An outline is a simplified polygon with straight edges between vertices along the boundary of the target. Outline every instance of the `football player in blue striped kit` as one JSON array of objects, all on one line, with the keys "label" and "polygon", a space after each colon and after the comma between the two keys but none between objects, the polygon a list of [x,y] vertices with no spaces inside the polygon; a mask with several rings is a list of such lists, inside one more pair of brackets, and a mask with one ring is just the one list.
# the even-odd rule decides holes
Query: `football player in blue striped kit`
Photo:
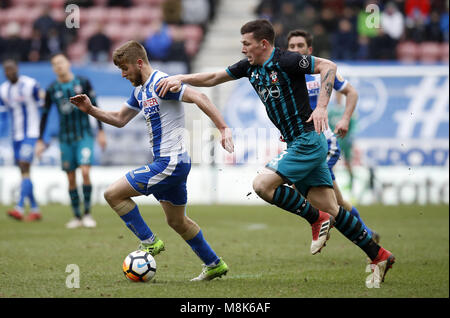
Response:
[{"label": "football player in blue striped kit", "polygon": [[[313,236],[311,247],[311,254],[317,254],[325,245],[330,229],[333,224],[341,233],[365,252],[371,260],[372,270],[381,275],[373,275],[375,283],[381,283],[386,273],[395,261],[394,255],[377,244],[363,226],[361,222],[348,211],[338,205],[333,188],[333,184],[326,160],[328,149],[327,141],[323,133],[328,127],[327,106],[332,92],[337,66],[328,60],[309,55],[303,55],[274,47],[275,34],[271,23],[267,20],[261,19],[248,22],[241,27],[242,52],[246,57],[222,71],[182,75],[178,75],[161,81],[157,91],[162,97],[168,92],[179,89],[182,83],[197,86],[213,86],[229,81],[247,77],[263,103],[269,118],[278,129],[287,143],[287,149],[281,153],[267,164],[268,171],[258,174],[253,183],[254,190],[265,201],[304,218],[311,224]],[[304,74],[317,74],[321,75],[321,86],[315,110],[311,110]],[[295,184],[295,189],[289,186]]]},{"label": "football player in blue striped kit", "polygon": [[[345,112],[342,117],[337,123],[334,134],[330,129],[325,130],[324,134],[327,139],[328,147],[327,163],[333,182],[333,186],[338,204],[348,211],[360,221],[362,225],[372,236],[375,242],[378,243],[380,239],[379,234],[366,226],[361,217],[357,208],[348,201],[344,199],[337,183],[333,172],[333,168],[339,159],[341,151],[336,135],[341,138],[345,137],[349,129],[350,120],[356,106],[358,98],[358,94],[355,88],[337,72],[333,85],[333,89],[347,97],[346,98]],[[288,51],[295,52],[305,55],[311,55],[313,51],[313,38],[311,34],[304,30],[293,30],[287,35],[288,47]],[[320,77],[316,74],[306,74],[305,76],[311,109],[314,110],[316,107],[320,89]]]},{"label": "football player in blue striped kit", "polygon": [[35,145],[39,134],[40,107],[42,103],[40,96],[40,90],[39,83],[34,79],[27,76],[18,74],[18,65],[14,60],[8,59],[3,62],[4,73],[7,79],[0,87],[0,107],[6,107],[11,116],[12,124],[12,133],[14,156],[15,163],[20,169],[22,179],[20,189],[20,197],[14,209],[7,212],[8,215],[18,220],[24,220],[25,199],[29,199],[30,208],[30,212],[25,219],[27,221],[33,221],[40,220],[42,216],[33,193],[33,184],[30,177],[30,166],[33,159]]},{"label": "football player in blue striped kit", "polygon": [[[62,169],[66,172],[68,179],[68,187],[71,205],[74,216],[65,226],[71,230],[82,226],[90,228],[96,227],[96,222],[92,216],[91,209],[91,200],[92,186],[90,178],[90,169],[93,161],[94,143],[94,135],[87,115],[80,111],[70,103],[70,97],[83,93],[89,94],[96,106],[95,93],[90,82],[87,78],[72,74],[70,60],[61,52],[52,56],[50,60],[57,79],[47,87],[44,107],[40,125],[40,133],[36,148],[36,153],[39,158],[47,146],[42,140],[51,106],[56,105],[59,116],[59,144],[61,152],[61,159]],[[80,168],[83,180],[82,188],[84,208],[83,216],[80,209],[80,196],[77,188],[76,173],[76,168]],[[98,123],[97,141],[103,150],[106,146],[106,138],[100,121]]]},{"label": "football player in blue striped kit", "polygon": [[186,242],[204,263],[202,273],[191,280],[210,280],[228,273],[228,266],[215,252],[206,241],[198,224],[186,215],[187,192],[186,181],[192,164],[184,142],[185,122],[184,109],[180,101],[196,104],[213,122],[222,134],[221,142],[224,149],[231,153],[234,148],[231,134],[221,114],[206,95],[184,85],[176,92],[170,93],[163,98],[155,92],[155,86],[166,74],[151,67],[144,47],[136,41],[129,41],[114,51],[113,62],[122,70],[122,76],[129,80],[134,87],[130,97],[123,107],[117,112],[105,111],[92,106],[88,96],[84,94],[71,98],[71,102],[84,112],[108,124],[121,128],[141,112],[145,119],[150,140],[151,157],[149,163],[129,172],[123,177],[108,187],[104,194],[105,199],[126,225],[141,241],[139,249],[156,255],[165,249],[163,241],[154,234],[142,217],[139,210],[132,197],[152,194],[160,203],[166,215],[167,222]]}]

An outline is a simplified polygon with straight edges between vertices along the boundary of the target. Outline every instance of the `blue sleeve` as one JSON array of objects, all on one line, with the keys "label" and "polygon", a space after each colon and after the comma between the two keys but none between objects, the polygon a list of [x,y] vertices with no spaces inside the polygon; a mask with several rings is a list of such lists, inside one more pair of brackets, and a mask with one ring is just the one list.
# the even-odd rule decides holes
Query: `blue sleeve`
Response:
[{"label": "blue sleeve", "polygon": [[[180,90],[177,92],[172,92],[168,91],[164,97],[161,97],[155,89],[155,91],[156,95],[160,98],[164,100],[174,100],[178,101],[181,99],[182,95],[183,91],[184,93],[185,84],[182,84]],[[156,87],[160,80],[167,77],[168,76],[164,76],[159,79],[158,80],[155,84],[154,87]]]},{"label": "blue sleeve", "polygon": [[338,72],[335,77],[334,84],[333,88],[337,91],[339,91],[343,89],[346,86],[347,82]]},{"label": "blue sleeve", "polygon": [[33,90],[32,93],[33,97],[36,102],[40,102],[40,98],[39,93],[40,87],[38,83],[37,83],[33,86]]},{"label": "blue sleeve", "polygon": [[130,97],[127,101],[126,103],[133,108],[134,108],[139,111],[141,108],[138,101],[135,96],[135,91],[134,88]]}]

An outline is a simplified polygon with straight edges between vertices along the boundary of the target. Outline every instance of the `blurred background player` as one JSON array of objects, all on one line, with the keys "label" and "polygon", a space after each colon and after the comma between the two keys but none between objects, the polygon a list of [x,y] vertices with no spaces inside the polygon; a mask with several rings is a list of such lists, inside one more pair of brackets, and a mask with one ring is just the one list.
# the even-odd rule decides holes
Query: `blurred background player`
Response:
[{"label": "blurred background player", "polygon": [[34,79],[24,75],[19,75],[17,63],[13,59],[8,59],[3,62],[4,73],[7,79],[0,87],[0,107],[6,107],[11,115],[12,124],[14,159],[16,165],[20,168],[22,180],[21,182],[19,199],[14,209],[6,213],[17,220],[22,220],[24,216],[25,203],[25,199],[29,199],[30,211],[25,220],[30,221],[41,220],[41,215],[38,205],[33,194],[33,184],[30,177],[30,166],[33,159],[35,145],[39,134],[40,107],[42,103],[39,95],[40,91],[38,82]]},{"label": "blurred background player", "polygon": [[[343,136],[337,136],[337,139],[342,156],[340,157],[344,159],[344,165],[348,173],[349,177],[348,189],[351,191],[353,188],[353,171],[352,167],[353,153],[353,145],[355,129],[356,123],[354,113],[350,118],[348,128],[348,132]],[[339,122],[342,117],[344,113],[346,108],[343,102],[344,95],[341,91],[336,91],[335,96],[335,103],[330,105],[328,114],[329,120],[330,129],[334,131],[337,123]]]},{"label": "blurred background player", "polygon": [[[60,126],[59,133],[59,143],[61,154],[61,159],[62,169],[67,173],[69,188],[69,192],[74,218],[66,224],[66,228],[76,228],[81,226],[90,227],[96,227],[96,222],[91,215],[91,195],[92,189],[90,177],[90,168],[93,160],[94,142],[92,129],[87,115],[70,103],[70,97],[83,93],[89,95],[94,105],[96,105],[95,93],[89,80],[83,77],[73,74],[71,70],[71,63],[64,54],[56,54],[51,59],[51,64],[57,79],[47,88],[43,113],[40,124],[40,133],[36,148],[36,153],[39,158],[47,146],[43,140],[43,136],[45,129],[49,112],[52,105],[55,104],[58,110]],[[80,202],[76,179],[76,169],[80,167],[83,180],[82,188],[84,203],[84,213],[82,217],[80,210]],[[100,120],[98,126],[97,141],[103,150],[106,146],[106,139]]]},{"label": "blurred background player", "polygon": [[[334,190],[338,204],[358,219],[365,228],[372,236],[375,242],[379,243],[379,234],[367,227],[361,218],[358,210],[353,206],[351,202],[345,200],[342,195],[333,172],[333,168],[337,162],[340,156],[340,150],[338,138],[345,138],[350,129],[351,118],[357,103],[358,97],[358,93],[354,87],[338,73],[335,77],[333,88],[338,92],[346,97],[345,110],[334,124],[334,132],[329,128],[324,133],[327,139],[328,147],[327,164],[332,177]],[[313,51],[313,36],[308,32],[304,30],[294,30],[289,33],[287,38],[288,44],[288,50],[292,52],[297,52],[303,55],[311,55]],[[315,109],[317,104],[321,83],[320,75],[312,74],[305,75],[311,109]],[[346,147],[347,156],[350,156],[351,148]]]},{"label": "blurred background player", "polygon": [[120,128],[124,126],[142,110],[147,125],[151,148],[152,159],[150,163],[131,171],[114,183],[109,186],[104,195],[107,202],[118,214],[128,227],[141,241],[139,248],[155,256],[164,249],[164,243],[150,229],[143,219],[136,204],[131,198],[137,196],[153,194],[160,203],[166,215],[167,222],[186,242],[204,263],[204,268],[200,275],[191,280],[210,280],[228,273],[228,266],[212,249],[204,238],[200,227],[186,215],[187,192],[186,183],[191,166],[191,161],[184,142],[185,117],[183,106],[176,101],[195,103],[214,123],[222,135],[222,145],[230,154],[234,148],[230,132],[221,114],[205,95],[183,85],[178,92],[168,94],[161,98],[155,91],[155,86],[161,78],[168,77],[165,73],[153,69],[148,60],[144,47],[136,41],[128,41],[113,52],[114,64],[120,68],[123,76],[134,86],[131,96],[119,112],[106,111],[93,107],[87,95],[77,95],[70,100],[84,112],[104,122]]}]

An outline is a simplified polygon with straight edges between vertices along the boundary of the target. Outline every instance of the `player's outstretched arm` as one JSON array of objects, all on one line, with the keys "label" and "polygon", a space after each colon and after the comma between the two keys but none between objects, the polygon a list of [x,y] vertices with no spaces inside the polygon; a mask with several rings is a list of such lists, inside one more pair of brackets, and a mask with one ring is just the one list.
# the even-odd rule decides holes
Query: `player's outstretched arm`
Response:
[{"label": "player's outstretched arm", "polygon": [[210,118],[221,133],[221,145],[227,152],[231,153],[234,151],[234,147],[231,130],[227,125],[221,113],[220,112],[205,94],[201,93],[196,90],[186,86],[182,99],[183,102],[194,103]]},{"label": "player's outstretched arm", "polygon": [[89,98],[86,94],[80,94],[70,98],[70,102],[80,109],[82,111],[96,118],[101,121],[114,126],[120,128],[124,126],[133,118],[139,113],[131,108],[124,106],[119,112],[106,111],[97,107],[93,106]]},{"label": "player's outstretched arm", "polygon": [[339,137],[344,138],[348,132],[350,121],[358,100],[358,94],[355,88],[348,82],[344,89],[339,92],[346,96],[346,102],[345,109],[344,113],[342,117],[336,125],[334,133]]},{"label": "player's outstretched arm", "polygon": [[156,90],[159,96],[164,97],[169,91],[173,92],[177,92],[181,88],[181,84],[183,83],[198,87],[210,87],[215,86],[220,84],[234,79],[228,75],[228,74],[224,69],[223,71],[203,73],[187,74],[182,74],[168,77],[161,79],[157,85]]},{"label": "player's outstretched arm", "polygon": [[320,73],[321,77],[321,85],[317,105],[307,122],[313,120],[315,129],[319,134],[328,128],[328,121],[327,106],[333,89],[336,72],[337,68],[336,64],[329,60],[321,58],[314,57],[314,68],[313,73]]}]

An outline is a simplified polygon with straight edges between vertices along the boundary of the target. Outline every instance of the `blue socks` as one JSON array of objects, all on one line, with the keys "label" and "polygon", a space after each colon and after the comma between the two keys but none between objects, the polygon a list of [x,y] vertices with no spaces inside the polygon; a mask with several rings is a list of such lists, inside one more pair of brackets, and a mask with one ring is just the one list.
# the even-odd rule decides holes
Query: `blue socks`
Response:
[{"label": "blue socks", "polygon": [[37,210],[38,206],[34,197],[33,192],[33,185],[30,179],[31,178],[23,178],[21,184],[21,188],[19,200],[17,204],[18,208],[23,210],[24,209],[25,199],[28,198],[30,202],[30,206],[32,210]]},{"label": "blue socks", "polygon": [[[148,226],[143,219],[140,213],[137,204],[131,211],[124,215],[119,217],[124,221],[126,225],[141,241],[154,239],[154,235]],[[212,249],[208,243],[204,238],[201,229],[195,237],[186,241],[187,243],[201,260],[208,266],[215,265],[219,263],[220,259],[215,253]]]},{"label": "blue socks", "polygon": [[154,237],[153,233],[143,219],[140,213],[137,205],[136,205],[131,211],[124,215],[120,216],[125,223],[128,228],[142,241],[149,239]]},{"label": "blue socks", "polygon": [[212,249],[208,243],[204,238],[201,229],[198,234],[193,238],[189,240],[186,241],[192,249],[197,255],[204,263],[205,265],[209,265],[209,266],[218,264],[220,260],[219,258]]},{"label": "blue socks", "polygon": [[353,205],[351,212],[350,210],[350,214],[358,219],[358,220],[370,235],[372,235],[372,230],[369,229],[365,224],[361,218],[357,209]]}]

